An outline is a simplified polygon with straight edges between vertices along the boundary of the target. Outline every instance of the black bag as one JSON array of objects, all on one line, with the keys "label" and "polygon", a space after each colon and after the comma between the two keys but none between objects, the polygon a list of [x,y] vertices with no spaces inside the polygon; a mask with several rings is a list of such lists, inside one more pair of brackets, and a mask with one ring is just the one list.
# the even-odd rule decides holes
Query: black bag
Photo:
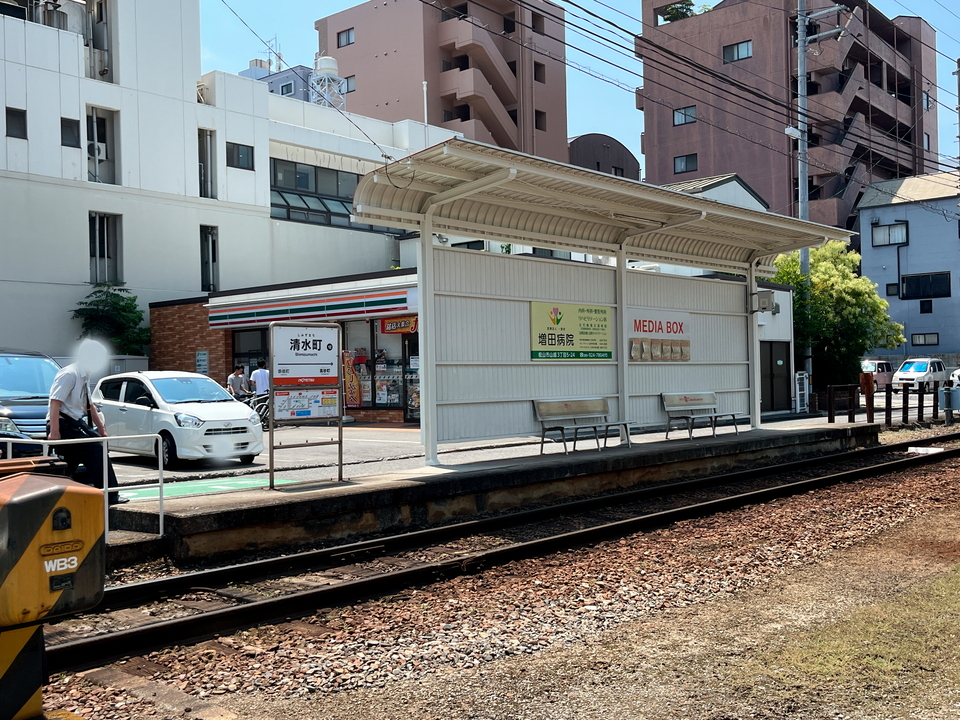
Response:
[{"label": "black bag", "polygon": [[[100,437],[97,431],[89,426],[86,422],[76,420],[70,416],[60,413],[60,425],[61,437],[65,439],[77,439],[82,437],[93,438],[98,438]],[[67,437],[68,433],[71,437]]]}]

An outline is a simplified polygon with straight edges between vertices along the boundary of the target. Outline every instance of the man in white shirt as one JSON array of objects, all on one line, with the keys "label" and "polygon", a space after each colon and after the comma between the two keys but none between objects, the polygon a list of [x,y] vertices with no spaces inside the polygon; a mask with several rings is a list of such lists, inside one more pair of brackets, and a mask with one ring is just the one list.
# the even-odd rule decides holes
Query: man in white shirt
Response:
[{"label": "man in white shirt", "polygon": [[259,368],[251,374],[251,381],[255,384],[256,394],[261,395],[269,393],[269,372],[266,368],[266,362],[263,360],[259,360],[257,364]]},{"label": "man in white shirt", "polygon": [[[89,377],[107,363],[107,349],[95,341],[85,339],[78,350],[76,361],[61,369],[56,375],[50,390],[47,423],[48,440],[60,440],[88,438],[97,435],[106,438],[107,432],[96,406],[90,401]],[[82,464],[86,470],[85,483],[102,489],[104,472],[102,443],[97,442],[60,446],[55,449],[72,467]],[[118,483],[112,464],[107,458],[107,469],[108,487],[117,487]],[[121,504],[129,501],[113,491],[109,497],[109,504]],[[90,428],[85,419],[88,413],[96,428],[96,433]]]}]

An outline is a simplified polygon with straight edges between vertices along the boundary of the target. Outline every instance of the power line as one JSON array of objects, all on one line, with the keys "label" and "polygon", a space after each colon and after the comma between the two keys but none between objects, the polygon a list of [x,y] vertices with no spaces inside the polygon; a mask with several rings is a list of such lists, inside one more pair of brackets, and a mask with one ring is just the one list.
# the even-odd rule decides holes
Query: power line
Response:
[{"label": "power line", "polygon": [[[458,19],[468,22],[493,35],[504,37],[509,41],[534,53],[552,59],[586,74],[599,79],[621,89],[627,89],[622,84],[611,80],[578,65],[569,63],[566,59],[540,49],[536,47],[530,47],[513,37],[492,29],[488,25],[483,23],[473,16],[463,15]],[[745,136],[740,132],[702,118],[706,124],[746,141],[787,157],[793,157],[792,153]],[[880,188],[875,188],[878,192],[910,202],[919,202],[911,198],[906,197]],[[846,172],[815,162],[812,164],[837,175],[845,175]],[[669,103],[663,100],[659,100],[648,96],[647,100],[671,109],[677,109]],[[444,6],[438,4],[437,0],[418,0],[423,4],[441,10]],[[480,2],[473,0],[476,5],[506,19],[506,15],[484,5]],[[929,207],[921,201],[920,206],[940,214],[944,214],[937,208]],[[863,185],[869,185],[869,181],[858,180],[852,177],[850,181]],[[569,47],[583,51],[559,39],[551,38]],[[728,112],[727,113],[747,122],[753,121]],[[532,30],[531,26],[516,20],[516,23]],[[594,57],[598,57],[590,53],[584,53]],[[714,108],[723,112],[727,112],[719,108]],[[715,107],[706,102],[709,107]],[[597,58],[605,62],[602,58]]]},{"label": "power line", "polygon": [[[220,0],[223,4],[267,49],[269,53],[276,56],[279,68],[283,60],[281,55],[248,24],[229,4],[226,0]],[[391,156],[361,127],[351,118],[339,108],[332,106],[345,119],[359,131],[380,153],[385,162],[396,159]],[[309,85],[309,80],[304,78],[294,67],[287,67],[299,78]]]}]

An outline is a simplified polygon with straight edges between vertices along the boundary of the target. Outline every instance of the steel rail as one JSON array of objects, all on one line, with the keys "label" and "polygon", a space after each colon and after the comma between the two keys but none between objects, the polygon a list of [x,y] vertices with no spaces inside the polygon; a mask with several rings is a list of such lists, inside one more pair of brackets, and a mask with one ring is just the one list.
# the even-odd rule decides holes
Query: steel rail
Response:
[{"label": "steel rail", "polygon": [[[317,609],[379,596],[453,576],[475,572],[499,564],[590,544],[605,539],[659,527],[682,520],[690,519],[844,482],[849,482],[960,457],[960,447],[933,454],[926,454],[790,483],[636,517],[404,569],[287,595],[55,645],[46,649],[50,672],[65,672],[91,667],[116,658],[141,654],[157,648],[198,640],[267,621],[305,615]],[[786,464],[774,468],[778,474],[784,471]],[[919,445],[914,441],[905,445]]]},{"label": "steel rail", "polygon": [[775,465],[663,484],[556,504],[544,507],[341,545],[289,555],[227,566],[107,588],[100,607],[114,609],[197,589],[267,578],[292,572],[324,569],[339,564],[346,558],[359,559],[375,554],[386,555],[416,547],[458,539],[470,535],[523,525],[610,506],[638,502],[670,493],[686,492],[707,487],[715,487],[802,470],[834,462],[855,460],[882,454],[903,452],[912,447],[960,440],[960,432],[946,435],[849,451]]}]

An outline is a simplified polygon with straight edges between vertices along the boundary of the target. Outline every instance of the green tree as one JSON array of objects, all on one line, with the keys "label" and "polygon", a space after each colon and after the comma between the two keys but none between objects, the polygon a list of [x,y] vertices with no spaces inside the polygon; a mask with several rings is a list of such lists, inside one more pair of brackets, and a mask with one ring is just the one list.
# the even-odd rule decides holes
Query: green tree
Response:
[{"label": "green tree", "polygon": [[660,11],[660,16],[667,22],[672,22],[691,17],[695,14],[694,5],[693,0],[678,0],[680,1],[667,6]]},{"label": "green tree", "polygon": [[831,241],[810,252],[810,283],[808,288],[801,272],[798,252],[778,256],[774,263],[778,271],[773,281],[794,286],[794,337],[798,366],[802,366],[801,350],[808,345],[812,348],[813,379],[817,387],[858,382],[861,356],[874,348],[894,349],[905,341],[902,325],[891,321],[888,312],[889,305],[876,291],[877,285],[868,278],[856,275],[861,255],[850,251],[841,241]]},{"label": "green tree", "polygon": [[144,315],[143,311],[139,309],[136,297],[120,283],[107,283],[92,283],[93,289],[72,313],[72,318],[81,321],[83,330],[80,337],[85,338],[89,337],[110,343],[116,353],[123,355],[143,355],[143,345],[149,344],[150,332],[148,327],[141,327]]}]

